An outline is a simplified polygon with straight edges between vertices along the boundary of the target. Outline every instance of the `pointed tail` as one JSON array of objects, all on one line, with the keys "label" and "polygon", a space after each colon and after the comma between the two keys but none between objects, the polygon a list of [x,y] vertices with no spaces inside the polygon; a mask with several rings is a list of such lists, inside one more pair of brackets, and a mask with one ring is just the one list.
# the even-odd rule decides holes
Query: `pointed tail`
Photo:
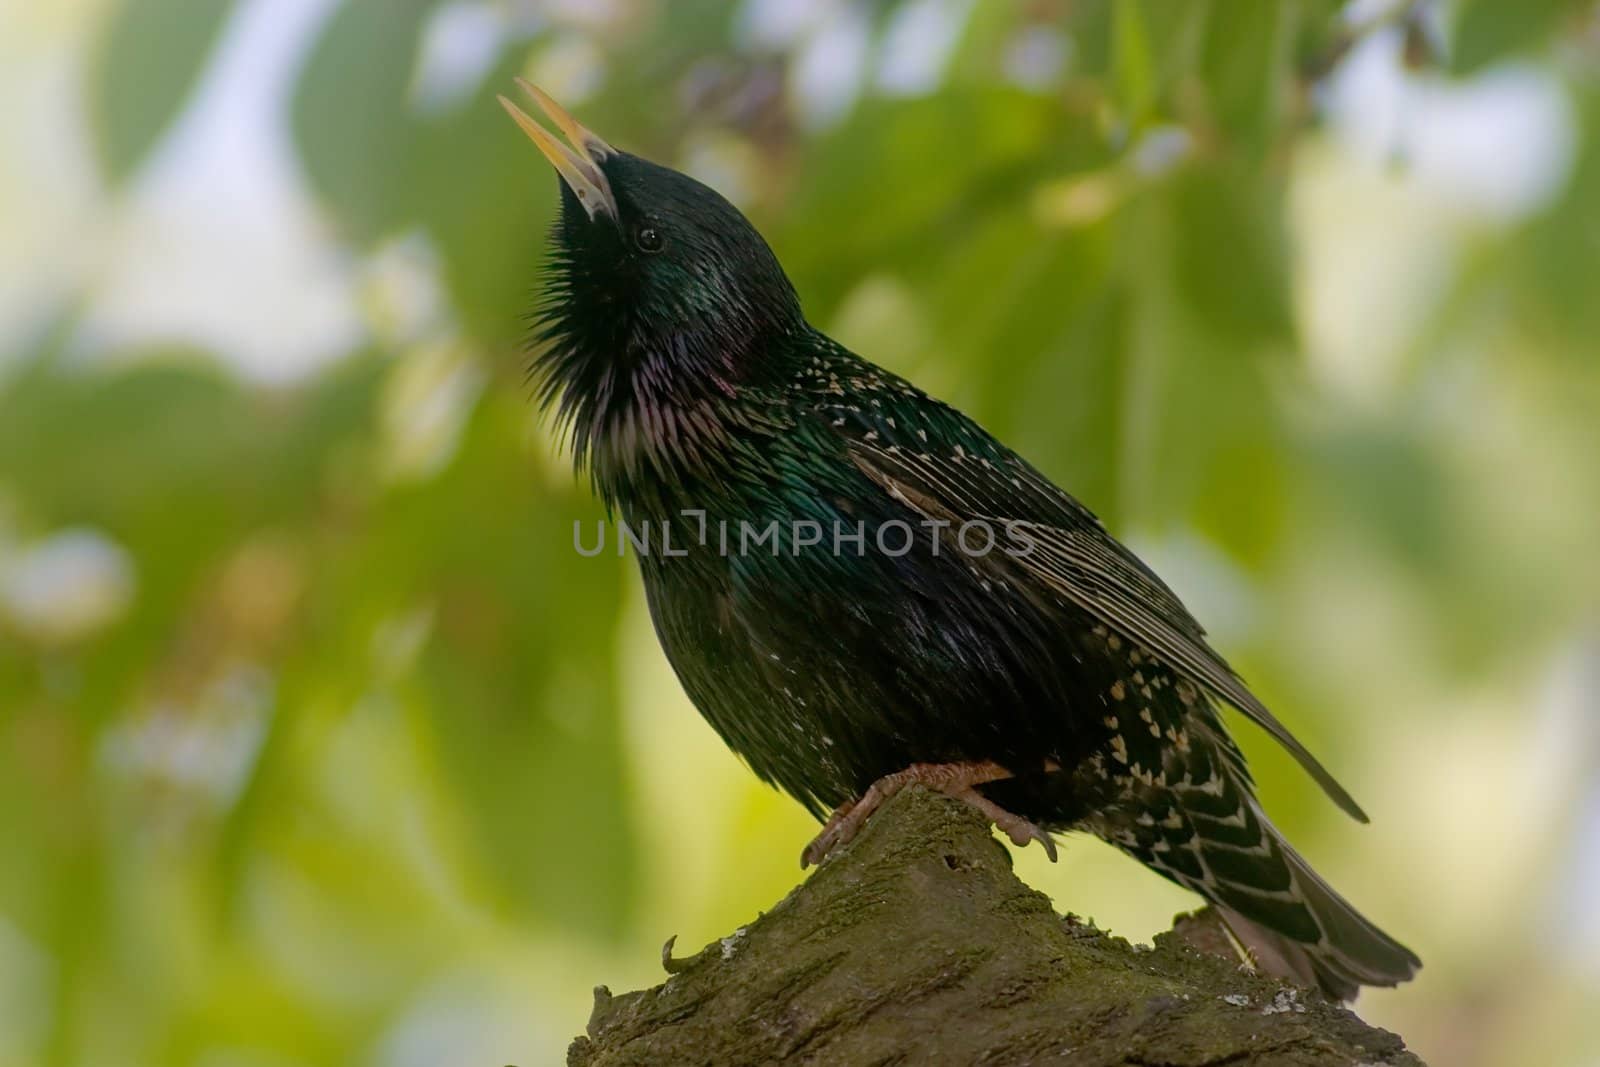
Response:
[{"label": "pointed tail", "polygon": [[1252,951],[1265,971],[1320,988],[1332,998],[1353,999],[1361,985],[1392,986],[1410,979],[1422,965],[1416,955],[1370,922],[1314,872],[1268,820],[1246,784],[1221,751],[1205,752],[1199,743],[1189,755],[1182,779],[1154,796],[1147,793],[1138,801],[1139,817],[1112,829],[1107,838],[1165,876],[1195,891],[1217,906],[1237,938]]},{"label": "pointed tail", "polygon": [[[1296,929],[1297,937],[1275,929],[1251,913],[1263,914],[1250,891],[1235,884],[1219,893],[1228,900],[1213,900],[1236,937],[1254,953],[1263,970],[1320,988],[1333,999],[1353,1000],[1362,985],[1393,986],[1412,978],[1422,964],[1415,954],[1370,922],[1318,875],[1284,840],[1263,816],[1257,815],[1290,873],[1290,895],[1309,915],[1318,935],[1315,939],[1304,938],[1309,931]],[[1263,916],[1269,920],[1278,914],[1277,909],[1266,909]]]}]

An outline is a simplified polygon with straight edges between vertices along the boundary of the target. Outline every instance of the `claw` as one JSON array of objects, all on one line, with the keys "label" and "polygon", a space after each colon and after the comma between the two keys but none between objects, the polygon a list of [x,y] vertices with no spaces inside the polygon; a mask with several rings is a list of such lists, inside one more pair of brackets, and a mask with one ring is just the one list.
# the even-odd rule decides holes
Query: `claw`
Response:
[{"label": "claw", "polygon": [[856,836],[869,818],[884,802],[910,784],[920,784],[964,802],[976,809],[1020,847],[1025,847],[1029,841],[1039,841],[1052,863],[1057,861],[1057,847],[1047,832],[1034,823],[1002,808],[976,790],[975,786],[1013,776],[1010,771],[990,761],[946,764],[917,764],[878,779],[856,801],[847,801],[836,808],[819,833],[802,852],[801,868],[817,864]]},{"label": "claw", "polygon": [[[836,845],[844,843],[854,836],[855,829],[845,828],[845,823],[853,809],[858,806],[859,801],[847,800],[835,809],[816,838],[811,841],[802,852],[801,861],[802,871],[810,866],[819,864]],[[843,840],[838,839],[844,834]]]},{"label": "claw", "polygon": [[1019,847],[1025,847],[1031,841],[1039,841],[1051,862],[1056,862],[1058,858],[1056,845],[1047,832],[1036,824],[1001,807],[973,788],[969,787],[949,794],[962,800],[986,816],[996,827],[1005,832],[1011,841]]}]

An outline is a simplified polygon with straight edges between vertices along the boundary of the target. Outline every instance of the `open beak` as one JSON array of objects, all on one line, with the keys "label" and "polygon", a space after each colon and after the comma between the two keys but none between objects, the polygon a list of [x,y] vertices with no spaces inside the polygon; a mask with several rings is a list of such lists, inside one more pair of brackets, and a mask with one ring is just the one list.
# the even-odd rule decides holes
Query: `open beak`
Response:
[{"label": "open beak", "polygon": [[575,147],[564,144],[505,96],[499,96],[500,103],[556,169],[592,220],[602,210],[614,219],[618,217],[617,205],[606,177],[598,164],[616,150],[580,124],[543,91],[520,77],[515,81],[540,107]]}]

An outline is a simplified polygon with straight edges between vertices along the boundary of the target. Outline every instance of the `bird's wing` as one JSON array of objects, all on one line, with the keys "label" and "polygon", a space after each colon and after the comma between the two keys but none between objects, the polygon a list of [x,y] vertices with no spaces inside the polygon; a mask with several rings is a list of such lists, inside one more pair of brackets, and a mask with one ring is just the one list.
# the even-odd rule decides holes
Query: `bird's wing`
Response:
[{"label": "bird's wing", "polygon": [[1203,630],[1168,586],[1114,538],[1091,512],[1019,458],[988,438],[970,438],[970,447],[930,448],[926,440],[890,439],[875,433],[850,438],[847,447],[855,466],[886,492],[926,518],[954,522],[985,521],[1023,546],[1022,535],[1033,543],[1027,552],[999,557],[1056,595],[1095,616],[1126,639],[1134,641],[1253,720],[1286,748],[1339,806],[1358,821],[1368,821],[1362,809],[1322,765],[1252,693],[1218,653],[1207,644]]}]

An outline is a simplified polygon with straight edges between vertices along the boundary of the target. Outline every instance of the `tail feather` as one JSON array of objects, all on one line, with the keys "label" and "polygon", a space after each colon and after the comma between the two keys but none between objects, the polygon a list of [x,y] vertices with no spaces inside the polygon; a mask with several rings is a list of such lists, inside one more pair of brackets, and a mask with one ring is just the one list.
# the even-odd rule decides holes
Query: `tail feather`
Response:
[{"label": "tail feather", "polygon": [[[1392,986],[1412,978],[1421,966],[1421,961],[1413,952],[1388,935],[1364,916],[1322,879],[1294,849],[1280,838],[1281,846],[1303,892],[1324,931],[1325,946],[1320,953],[1312,953],[1313,963],[1341,974],[1360,984]],[[1267,823],[1268,832],[1278,833]]]},{"label": "tail feather", "polygon": [[1269,821],[1247,786],[1219,753],[1190,752],[1182,775],[1144,790],[1123,809],[1128,817],[1103,822],[1098,828],[1107,839],[1168,878],[1202,895],[1217,907],[1240,942],[1250,949],[1263,970],[1320,989],[1338,1000],[1352,999],[1362,985],[1392,986],[1411,978],[1421,966],[1417,956],[1371,923],[1315,873]]},{"label": "tail feather", "polygon": [[1374,925],[1321,878],[1284,840],[1263,816],[1258,816],[1266,834],[1272,837],[1290,875],[1296,898],[1310,914],[1320,935],[1314,940],[1292,937],[1258,921],[1250,913],[1224,904],[1219,907],[1225,920],[1241,942],[1251,949],[1261,967],[1271,973],[1317,987],[1338,1000],[1353,1000],[1361,985],[1394,986],[1413,977],[1422,964],[1415,954]]}]

